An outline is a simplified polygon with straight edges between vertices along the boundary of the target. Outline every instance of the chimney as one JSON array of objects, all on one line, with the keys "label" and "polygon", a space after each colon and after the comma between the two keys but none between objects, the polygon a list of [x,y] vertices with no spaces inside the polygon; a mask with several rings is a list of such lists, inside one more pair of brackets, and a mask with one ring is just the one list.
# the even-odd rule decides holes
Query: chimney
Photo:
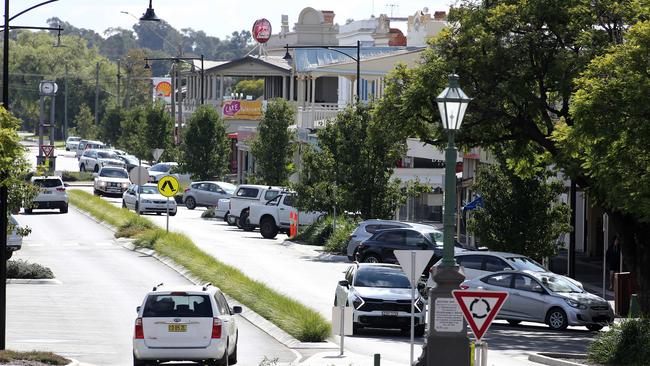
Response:
[{"label": "chimney", "polygon": [[323,10],[322,12],[324,16],[324,23],[327,24],[334,24],[334,20],[335,14],[333,11]]},{"label": "chimney", "polygon": [[437,21],[445,21],[446,19],[446,12],[444,11],[435,11],[434,14],[434,20]]}]

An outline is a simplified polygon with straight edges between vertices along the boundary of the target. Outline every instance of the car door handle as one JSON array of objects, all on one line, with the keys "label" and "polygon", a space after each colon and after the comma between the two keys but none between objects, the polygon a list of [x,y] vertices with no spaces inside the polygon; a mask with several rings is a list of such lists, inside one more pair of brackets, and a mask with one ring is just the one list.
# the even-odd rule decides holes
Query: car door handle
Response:
[{"label": "car door handle", "polygon": [[280,210],[284,211],[285,209],[286,208],[281,208],[278,210]]}]

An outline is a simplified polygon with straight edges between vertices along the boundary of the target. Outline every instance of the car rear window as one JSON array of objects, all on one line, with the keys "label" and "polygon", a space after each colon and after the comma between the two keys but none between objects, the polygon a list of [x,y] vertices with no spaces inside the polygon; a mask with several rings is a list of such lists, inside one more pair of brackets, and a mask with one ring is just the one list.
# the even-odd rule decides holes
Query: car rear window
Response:
[{"label": "car rear window", "polygon": [[35,179],[33,183],[34,184],[38,186],[46,188],[50,188],[59,187],[63,185],[61,180],[56,178],[47,178],[45,179]]},{"label": "car rear window", "polygon": [[181,294],[177,295],[171,294],[150,295],[147,299],[143,312],[143,317],[212,317],[213,315],[211,303],[208,295],[195,295]]},{"label": "car rear window", "polygon": [[259,189],[255,188],[241,187],[237,192],[237,196],[239,197],[252,198],[256,198],[259,192]]}]

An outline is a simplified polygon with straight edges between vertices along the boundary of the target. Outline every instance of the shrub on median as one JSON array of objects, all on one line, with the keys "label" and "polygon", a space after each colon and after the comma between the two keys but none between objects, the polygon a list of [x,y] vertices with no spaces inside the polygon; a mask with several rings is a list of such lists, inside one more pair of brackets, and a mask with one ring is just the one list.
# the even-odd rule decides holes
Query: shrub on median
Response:
[{"label": "shrub on median", "polygon": [[300,231],[297,240],[309,245],[324,246],[327,251],[339,253],[343,252],[347,245],[349,237],[356,227],[357,223],[355,220],[345,217],[337,216],[336,225],[336,232],[333,231],[333,218],[329,216],[312,224]]},{"label": "shrub on median", "polygon": [[319,342],[324,340],[330,335],[331,329],[329,322],[315,311],[286,296],[274,291],[259,281],[252,280],[237,269],[218,260],[202,251],[185,235],[172,232],[168,233],[154,225],[151,221],[132,212],[114,206],[108,202],[83,191],[70,190],[70,200],[72,204],[88,212],[96,218],[110,224],[118,229],[116,236],[121,233],[126,236],[136,238],[135,245],[150,248],[188,269],[195,276],[205,282],[213,283],[226,293],[301,341],[308,342]]},{"label": "shrub on median", "polygon": [[70,363],[70,360],[50,352],[31,351],[29,352],[20,352],[8,350],[0,351],[0,363],[5,364],[18,364],[17,362],[25,361],[32,362],[27,364],[32,365],[36,362],[49,365],[66,365]]},{"label": "shrub on median", "polygon": [[54,275],[50,268],[44,266],[36,263],[30,263],[21,259],[16,260],[9,260],[7,263],[7,278],[14,279],[50,279],[54,278]]},{"label": "shrub on median", "polygon": [[588,358],[590,361],[607,365],[632,366],[640,366],[647,365],[650,358],[650,319],[644,319],[634,320],[626,320],[622,323],[614,325],[608,331],[600,333],[594,342],[591,343],[588,349]]}]

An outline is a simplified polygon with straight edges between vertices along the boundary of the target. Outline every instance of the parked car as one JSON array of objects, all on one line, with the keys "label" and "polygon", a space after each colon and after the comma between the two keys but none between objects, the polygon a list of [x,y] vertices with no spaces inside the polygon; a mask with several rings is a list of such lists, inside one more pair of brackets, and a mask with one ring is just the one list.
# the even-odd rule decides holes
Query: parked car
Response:
[{"label": "parked car", "polygon": [[[410,332],[411,296],[411,286],[408,278],[403,272],[400,266],[387,264],[364,264],[355,263],[345,271],[345,279],[338,284],[348,289],[347,305],[353,307],[353,333],[356,334],[360,328],[366,327],[379,328],[396,328],[406,332]],[[415,335],[420,337],[424,334],[426,323],[426,302],[416,290],[415,317]]]},{"label": "parked car", "polygon": [[94,140],[88,140],[82,139],[81,141],[80,139],[76,152],[76,158],[79,159],[85,150],[92,149],[104,149],[106,146],[103,142]]},{"label": "parked car", "polygon": [[40,187],[40,193],[35,197],[31,203],[25,203],[24,208],[26,214],[31,214],[33,209],[59,209],[61,213],[68,213],[68,197],[65,186],[60,176],[35,176],[31,178],[31,183],[39,187]]},{"label": "parked car", "polygon": [[216,207],[220,199],[229,198],[233,195],[238,186],[229,183],[214,181],[200,181],[191,183],[184,191],[182,201],[188,209],[192,210],[198,206],[207,206]]},{"label": "parked car", "polygon": [[224,220],[229,226],[235,225],[234,219],[229,215],[230,205],[230,198],[226,199],[220,199],[217,204],[214,208],[215,210],[214,214],[215,218],[219,218]]},{"label": "parked car", "polygon": [[288,232],[291,224],[290,217],[290,212],[298,212],[299,225],[309,225],[327,213],[321,212],[300,212],[293,206],[296,198],[295,193],[287,192],[283,192],[263,205],[251,205],[249,209],[248,224],[255,226],[259,226],[261,234],[264,238],[271,239],[275,238],[279,232]]},{"label": "parked car", "polygon": [[141,306],[137,306],[137,316],[135,323],[133,341],[133,365],[145,365],[149,362],[186,361],[196,361],[202,364],[233,365],[237,363],[238,330],[235,315],[241,313],[241,307],[237,306],[230,307],[222,292],[216,287],[209,284],[204,286],[186,286],[168,287],[161,284],[146,295]]},{"label": "parked car", "polygon": [[70,136],[66,139],[65,146],[66,151],[76,151],[78,147],[79,143],[81,139],[82,138],[74,136]]},{"label": "parked car", "polygon": [[230,204],[229,215],[240,229],[247,231],[253,231],[256,226],[249,223],[248,218],[251,205],[260,205],[270,201],[277,197],[281,192],[283,188],[270,186],[256,185],[240,185],[235,193],[230,199]]},{"label": "parked car", "polygon": [[133,184],[122,194],[122,207],[130,210],[133,209],[136,213],[141,214],[152,212],[160,215],[167,212],[169,208],[169,216],[175,216],[177,212],[177,205],[175,200],[162,196],[159,192],[156,184],[147,183],[143,185],[137,185]]},{"label": "parked car", "polygon": [[127,154],[122,154],[124,155],[118,155],[118,158],[122,160],[124,163],[127,171],[129,172],[134,168],[138,166],[141,166],[148,169],[150,168],[150,165],[138,159],[136,156]]},{"label": "parked car", "polygon": [[497,291],[506,291],[509,295],[496,319],[504,319],[513,324],[525,321],[544,323],[554,330],[563,330],[569,325],[585,326],[592,331],[597,331],[612,323],[614,319],[614,313],[609,303],[602,298],[584,291],[562,276],[547,272],[543,273],[525,270],[501,271],[463,282],[461,288]]},{"label": "parked car", "polygon": [[[426,266],[424,274],[428,274],[428,269],[442,257],[443,249],[442,244],[438,241],[442,234],[432,227],[421,225],[424,227],[399,228],[382,230],[378,231],[370,238],[358,245],[355,251],[355,258],[359,261],[367,263],[398,263],[393,250],[433,250],[434,254],[428,265]],[[455,248],[456,252],[462,251],[464,249]]]},{"label": "parked car", "polygon": [[[360,223],[350,236],[347,248],[347,255],[349,260],[354,261],[354,252],[358,244],[368,239],[376,232],[380,230],[397,228],[418,227],[434,228],[429,226],[420,224],[391,220],[369,219],[371,220],[366,220]],[[442,246],[442,232],[436,240]]]},{"label": "parked car", "polygon": [[79,160],[79,170],[82,172],[86,171],[99,172],[100,168],[107,166],[125,168],[125,163],[113,152],[109,150],[89,149],[84,151]]},{"label": "parked car", "polygon": [[22,244],[23,238],[18,232],[20,226],[16,219],[15,219],[13,215],[9,215],[9,222],[11,230],[7,236],[6,257],[7,260],[10,259],[13,253],[14,252],[22,248]]},{"label": "parked car", "polygon": [[131,183],[126,169],[118,167],[102,167],[98,173],[94,173],[94,195],[111,194],[117,194],[121,195],[124,191],[126,191]]},{"label": "parked car", "polygon": [[178,163],[174,162],[163,162],[153,165],[149,170],[150,179],[149,177],[150,182],[156,183],[161,177],[168,175],[172,175],[176,172],[174,168],[178,168]]}]

